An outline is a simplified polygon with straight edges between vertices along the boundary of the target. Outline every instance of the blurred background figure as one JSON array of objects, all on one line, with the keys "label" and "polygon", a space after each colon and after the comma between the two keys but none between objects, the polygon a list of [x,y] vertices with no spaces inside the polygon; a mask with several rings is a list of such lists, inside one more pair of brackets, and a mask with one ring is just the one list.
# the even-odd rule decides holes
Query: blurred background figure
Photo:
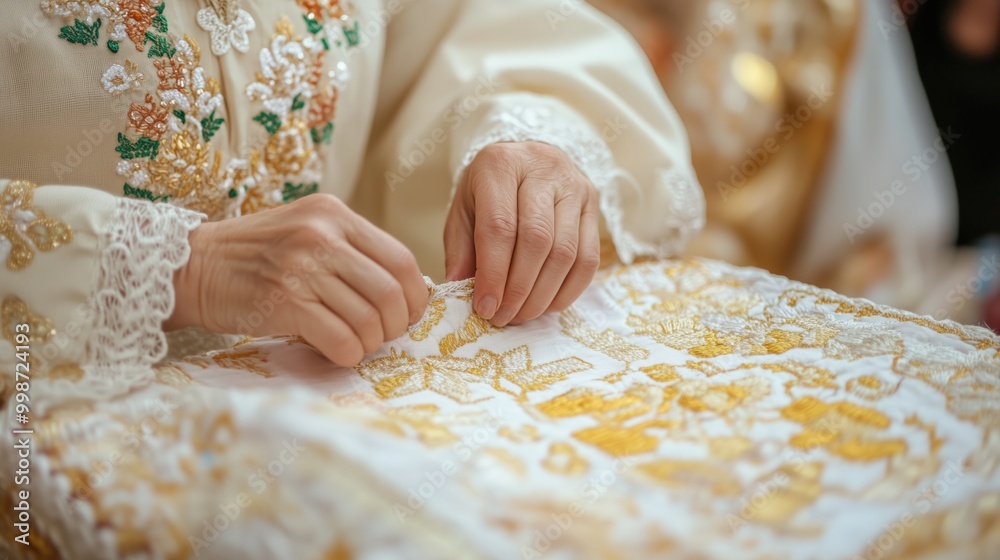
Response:
[{"label": "blurred background figure", "polygon": [[[1000,325],[1000,298],[990,303],[1000,278],[1000,244],[996,243],[1000,166],[996,137],[1000,102],[997,58],[1000,0],[862,0],[591,0],[630,31],[646,53],[688,130],[694,163],[708,200],[708,224],[689,253],[758,267],[827,288],[920,313],[975,324],[989,320],[995,331]],[[925,95],[907,26],[912,23],[922,77],[929,82]],[[950,20],[931,14],[932,10],[951,11]],[[952,32],[963,37],[949,47]]]},{"label": "blurred background figure", "polygon": [[[899,8],[909,21],[918,66],[935,118],[939,123],[952,122],[963,131],[967,141],[956,145],[949,153],[957,188],[959,217],[958,244],[977,245],[985,252],[996,251],[1000,234],[1000,146],[997,133],[1000,128],[1000,0],[899,0]],[[1000,326],[1000,290],[995,289],[985,308],[984,318],[996,331]]]}]

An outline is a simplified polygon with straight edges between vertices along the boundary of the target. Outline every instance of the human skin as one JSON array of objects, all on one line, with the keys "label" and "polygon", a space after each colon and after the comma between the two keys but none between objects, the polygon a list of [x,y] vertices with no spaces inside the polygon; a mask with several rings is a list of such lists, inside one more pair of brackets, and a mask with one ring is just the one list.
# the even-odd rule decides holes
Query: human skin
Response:
[{"label": "human skin", "polygon": [[496,326],[517,325],[536,318],[548,311],[561,311],[573,303],[591,282],[600,263],[599,198],[595,188],[578,167],[558,148],[539,142],[496,143],[481,151],[467,169],[457,188],[445,227],[446,278],[452,280],[475,276],[474,310]]},{"label": "human skin", "polygon": [[[422,317],[428,301],[428,289],[413,254],[404,245],[351,210],[338,198],[318,193],[272,210],[199,226],[190,234],[191,257],[174,275],[175,311],[163,327],[168,330],[194,326],[216,332],[252,335],[299,335],[337,365],[352,367],[384,343],[399,336]],[[447,278],[453,280],[476,276],[474,308],[497,326],[523,323],[547,311],[565,309],[585,290],[600,262],[598,198],[593,185],[562,151],[545,143],[497,143],[482,150],[468,168],[458,188],[445,227]]]}]

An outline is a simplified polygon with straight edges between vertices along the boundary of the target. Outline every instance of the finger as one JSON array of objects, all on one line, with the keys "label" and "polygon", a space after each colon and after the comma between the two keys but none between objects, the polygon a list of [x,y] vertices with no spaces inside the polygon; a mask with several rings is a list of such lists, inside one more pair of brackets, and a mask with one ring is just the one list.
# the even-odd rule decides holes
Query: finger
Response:
[{"label": "finger", "polygon": [[561,311],[571,306],[589,286],[600,265],[600,233],[599,229],[600,217],[598,206],[596,202],[596,195],[591,195],[585,204],[580,220],[579,244],[576,260],[566,277],[560,289],[550,305],[549,310],[554,311]]},{"label": "finger", "polygon": [[518,227],[516,244],[500,309],[491,321],[496,326],[504,326],[515,317],[530,294],[541,270],[553,246],[554,238],[554,194],[535,182],[525,182],[519,190],[518,203]]},{"label": "finger", "polygon": [[470,278],[475,275],[475,249],[472,225],[468,214],[463,208],[461,203],[457,199],[453,204],[448,216],[444,233],[446,281],[454,281]]},{"label": "finger", "polygon": [[[405,307],[408,324],[414,324],[420,320],[426,308],[429,295],[427,287],[415,258],[408,248],[392,236],[359,217],[357,222],[345,228],[348,239],[358,250],[390,273],[402,289],[406,305]],[[356,283],[350,282],[353,287],[361,288]],[[379,285],[383,290],[388,288],[383,285]]]},{"label": "finger", "polygon": [[331,275],[314,275],[310,280],[315,293],[319,295],[324,305],[348,325],[362,343],[363,349],[365,354],[371,353],[380,347],[385,340],[384,335],[382,321],[379,310],[364,297],[353,289],[337,276]]},{"label": "finger", "polygon": [[336,273],[351,290],[359,294],[372,306],[378,310],[384,340],[392,340],[404,333],[408,325],[408,306],[402,286],[392,274],[366,255],[353,248],[346,248],[338,257],[335,267]]},{"label": "finger", "polygon": [[481,317],[488,320],[493,319],[503,300],[511,261],[518,235],[518,188],[520,177],[507,172],[487,170],[474,170],[470,167],[469,178],[474,198],[475,212],[474,240],[476,264],[474,308]]},{"label": "finger", "polygon": [[308,342],[328,359],[338,365],[351,368],[361,362],[365,354],[362,342],[346,323],[319,301],[308,302],[304,309],[296,313],[297,330],[303,337]]},{"label": "finger", "polygon": [[557,294],[575,263],[580,242],[582,202],[577,194],[569,194],[556,202],[554,213],[554,224],[555,234],[551,250],[540,271],[529,296],[511,323],[518,324],[537,318],[549,309],[550,305]]}]

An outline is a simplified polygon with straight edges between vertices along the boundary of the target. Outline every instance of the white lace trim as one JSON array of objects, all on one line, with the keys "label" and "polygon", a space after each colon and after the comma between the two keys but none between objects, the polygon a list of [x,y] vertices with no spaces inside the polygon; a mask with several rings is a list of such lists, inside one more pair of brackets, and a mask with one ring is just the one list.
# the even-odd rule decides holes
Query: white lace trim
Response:
[{"label": "white lace trim", "polygon": [[186,263],[190,255],[189,234],[206,216],[169,204],[156,204],[122,197],[118,200],[107,230],[103,232],[99,260],[99,275],[96,290],[91,299],[93,322],[87,337],[85,376],[78,381],[56,380],[46,392],[48,403],[78,400],[104,399],[127,393],[133,388],[148,383],[154,376],[151,366],[165,357],[168,347],[161,324],[173,313],[174,303],[173,273]]},{"label": "white lace trim", "polygon": [[454,175],[452,196],[463,173],[482,149],[494,143],[536,141],[552,145],[563,150],[591,181],[599,193],[601,210],[620,259],[627,264],[639,256],[651,256],[665,258],[679,254],[704,225],[705,200],[699,184],[677,169],[661,170],[658,174],[659,187],[670,191],[672,203],[663,218],[669,230],[656,243],[639,240],[626,226],[620,193],[623,183],[630,183],[630,187],[642,191],[627,174],[617,166],[609,147],[592,129],[556,117],[548,107],[516,106],[512,110],[493,115],[490,130],[470,147]]},{"label": "white lace trim", "polygon": [[[667,213],[661,218],[667,229],[666,235],[657,243],[648,243],[634,237],[624,226],[624,219],[620,216],[614,220],[606,219],[623,262],[629,265],[636,256],[653,256],[661,259],[679,256],[689,243],[705,226],[706,203],[701,185],[690,175],[682,172],[675,168],[659,170],[657,174],[658,187],[670,192],[670,205]],[[606,193],[602,192],[602,211],[606,214],[614,210],[622,212],[617,190],[609,189]],[[631,252],[627,259],[622,254],[620,239],[625,239],[628,248]],[[619,232],[614,230],[615,226],[620,227]]]}]

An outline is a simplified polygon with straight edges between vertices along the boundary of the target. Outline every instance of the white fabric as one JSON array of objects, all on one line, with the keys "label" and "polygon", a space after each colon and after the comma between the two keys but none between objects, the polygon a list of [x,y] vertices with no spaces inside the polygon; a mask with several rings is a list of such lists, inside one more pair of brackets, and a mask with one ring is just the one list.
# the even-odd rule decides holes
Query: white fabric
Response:
[{"label": "white fabric", "polygon": [[[36,530],[62,552],[89,558],[127,558],[112,536],[132,535],[151,558],[196,553],[199,558],[321,558],[336,553],[363,558],[814,558],[989,558],[1000,538],[995,525],[1000,508],[1000,438],[1000,338],[982,329],[929,320],[768,275],[711,261],[666,261],[607,270],[570,311],[519,327],[489,329],[472,314],[469,282],[439,286],[424,320],[354,369],[334,367],[308,346],[289,338],[263,339],[159,368],[155,384],[103,404],[52,416],[50,427],[37,436],[31,487],[39,492]],[[142,436],[141,444],[129,445],[129,434]],[[251,501],[236,507],[242,493]]]},{"label": "white fabric", "polygon": [[847,82],[838,129],[812,213],[813,219],[801,244],[794,275],[808,278],[827,270],[855,244],[860,244],[886,233],[897,260],[892,276],[869,296],[883,303],[933,314],[940,310],[923,306],[921,300],[939,280],[939,273],[952,267],[946,252],[957,230],[957,202],[951,168],[944,150],[954,142],[961,142],[961,131],[947,127],[937,130],[918,74],[906,25],[901,21],[890,2],[870,0],[865,3],[852,62],[847,73]]}]

